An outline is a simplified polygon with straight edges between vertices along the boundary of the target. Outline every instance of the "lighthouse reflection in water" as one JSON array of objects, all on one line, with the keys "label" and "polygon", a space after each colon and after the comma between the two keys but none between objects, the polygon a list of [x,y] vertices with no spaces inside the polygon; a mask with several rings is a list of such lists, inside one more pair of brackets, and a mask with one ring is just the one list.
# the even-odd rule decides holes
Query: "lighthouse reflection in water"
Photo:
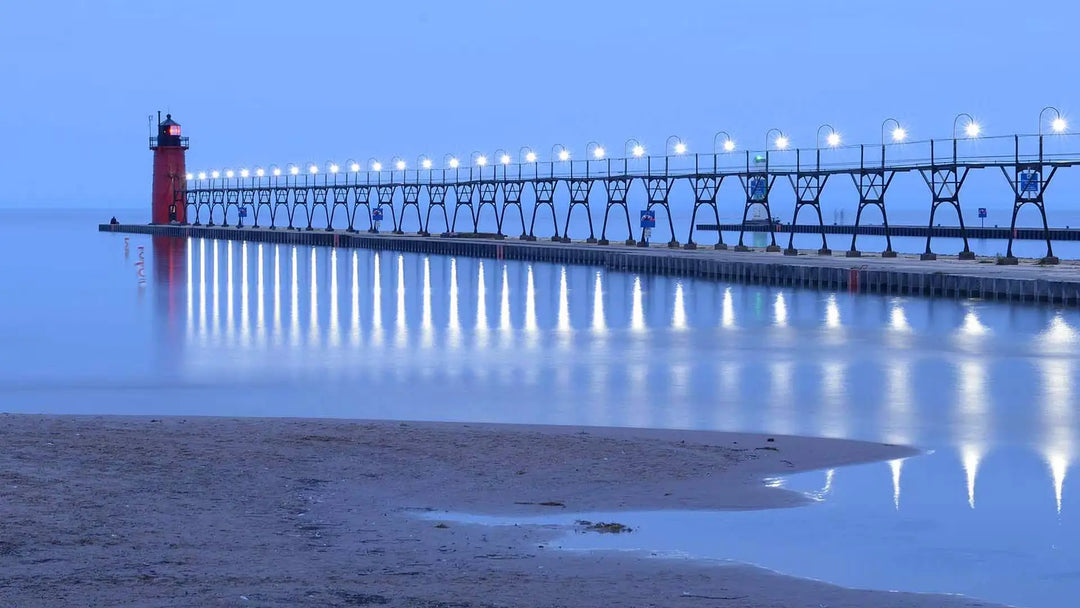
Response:
[{"label": "lighthouse reflection in water", "polygon": [[[805,522],[820,512],[829,559],[784,559],[755,550],[740,557],[737,539],[712,551],[794,573],[846,584],[929,591],[959,591],[987,597],[979,587],[1022,585],[989,598],[1038,606],[1024,598],[1079,588],[1069,564],[1079,558],[1074,510],[1080,497],[1070,484],[1078,440],[1077,390],[1080,316],[1074,311],[986,302],[853,295],[612,272],[595,267],[196,239],[166,246],[155,241],[154,258],[166,252],[171,262],[154,264],[157,310],[176,331],[163,332],[178,363],[177,381],[247,394],[232,409],[218,401],[170,403],[168,408],[187,413],[422,419],[714,429],[851,438],[918,446],[933,453],[905,460],[798,476],[788,484],[826,497],[825,506],[801,509],[793,528],[818,529]],[[918,568],[890,568],[888,560],[923,559]],[[993,579],[998,570],[1011,572],[1008,584]],[[879,527],[876,540],[860,521]]]}]

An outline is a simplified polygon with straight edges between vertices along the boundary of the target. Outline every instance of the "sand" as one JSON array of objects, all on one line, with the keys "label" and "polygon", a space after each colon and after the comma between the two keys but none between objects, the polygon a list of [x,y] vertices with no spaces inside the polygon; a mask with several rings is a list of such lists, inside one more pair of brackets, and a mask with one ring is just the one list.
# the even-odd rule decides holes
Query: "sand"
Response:
[{"label": "sand", "polygon": [[734,509],[792,507],[806,500],[800,495],[762,484],[763,476],[913,455],[909,448],[838,440],[702,432],[435,423],[276,419],[94,417],[0,415],[0,607],[113,606],[370,606],[442,608],[643,606],[712,607],[873,607],[990,606],[968,598],[853,590],[785,576],[747,566],[611,552],[567,552],[546,545],[561,532],[545,526],[486,526],[419,518],[430,510],[493,514],[666,509]]}]

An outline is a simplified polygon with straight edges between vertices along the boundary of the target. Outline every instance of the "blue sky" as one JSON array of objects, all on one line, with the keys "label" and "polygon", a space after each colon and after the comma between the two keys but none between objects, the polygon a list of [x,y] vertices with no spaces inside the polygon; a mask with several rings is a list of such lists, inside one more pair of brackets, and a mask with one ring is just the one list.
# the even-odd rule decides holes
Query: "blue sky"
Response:
[{"label": "blue sky", "polygon": [[0,5],[0,77],[5,93],[0,114],[0,206],[143,207],[149,200],[151,154],[146,148],[147,114],[169,108],[193,140],[188,160],[191,169],[378,158],[459,155],[532,145],[545,156],[553,143],[563,143],[581,158],[587,141],[597,140],[615,152],[632,136],[656,152],[671,133],[685,138],[692,150],[709,150],[715,130],[729,130],[739,142],[759,147],[768,127],[782,127],[796,145],[812,146],[817,126],[827,121],[843,133],[847,142],[877,142],[882,118],[899,117],[915,138],[948,137],[957,111],[976,114],[988,133],[1034,132],[1039,109],[1050,103],[1068,111],[1078,92],[1075,40],[1080,4],[1062,1],[1025,5],[1002,1],[809,2],[805,1],[532,2],[384,3],[336,2],[6,2]]}]

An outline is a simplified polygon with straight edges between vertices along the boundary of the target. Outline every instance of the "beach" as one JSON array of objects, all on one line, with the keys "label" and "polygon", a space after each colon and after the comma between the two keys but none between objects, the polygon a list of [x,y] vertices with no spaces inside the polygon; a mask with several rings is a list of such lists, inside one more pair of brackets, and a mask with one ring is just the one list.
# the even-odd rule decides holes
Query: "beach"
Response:
[{"label": "beach", "polygon": [[486,526],[439,519],[440,512],[498,515],[543,515],[597,511],[797,508],[807,497],[762,483],[765,477],[917,455],[910,447],[842,440],[697,431],[284,418],[49,416],[4,414],[0,424],[0,607],[75,606],[400,606],[404,607],[585,606],[878,607],[991,606],[970,598],[849,589],[781,575],[749,566],[630,553],[561,551],[550,543],[569,530],[545,526]]}]

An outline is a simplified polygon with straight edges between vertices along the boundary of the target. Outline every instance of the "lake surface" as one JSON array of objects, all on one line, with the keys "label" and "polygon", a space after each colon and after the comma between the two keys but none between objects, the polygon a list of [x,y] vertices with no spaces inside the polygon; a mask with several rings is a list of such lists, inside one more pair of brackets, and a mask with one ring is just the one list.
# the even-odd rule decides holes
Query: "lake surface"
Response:
[{"label": "lake surface", "polygon": [[1043,306],[835,293],[621,273],[590,267],[220,241],[96,233],[104,213],[0,211],[0,257],[4,283],[0,324],[0,412],[318,416],[660,427],[799,434],[911,444],[933,452],[910,459],[794,476],[782,483],[820,495],[822,502],[800,509],[749,513],[631,513],[617,519],[640,529],[634,535],[601,541],[585,536],[565,540],[565,546],[614,546],[747,561],[784,572],[862,587],[963,593],[1024,606],[1058,607],[1080,593],[1080,530],[1074,513],[1080,496],[1070,476],[1080,437],[1077,385],[1080,369],[1080,312]]}]

